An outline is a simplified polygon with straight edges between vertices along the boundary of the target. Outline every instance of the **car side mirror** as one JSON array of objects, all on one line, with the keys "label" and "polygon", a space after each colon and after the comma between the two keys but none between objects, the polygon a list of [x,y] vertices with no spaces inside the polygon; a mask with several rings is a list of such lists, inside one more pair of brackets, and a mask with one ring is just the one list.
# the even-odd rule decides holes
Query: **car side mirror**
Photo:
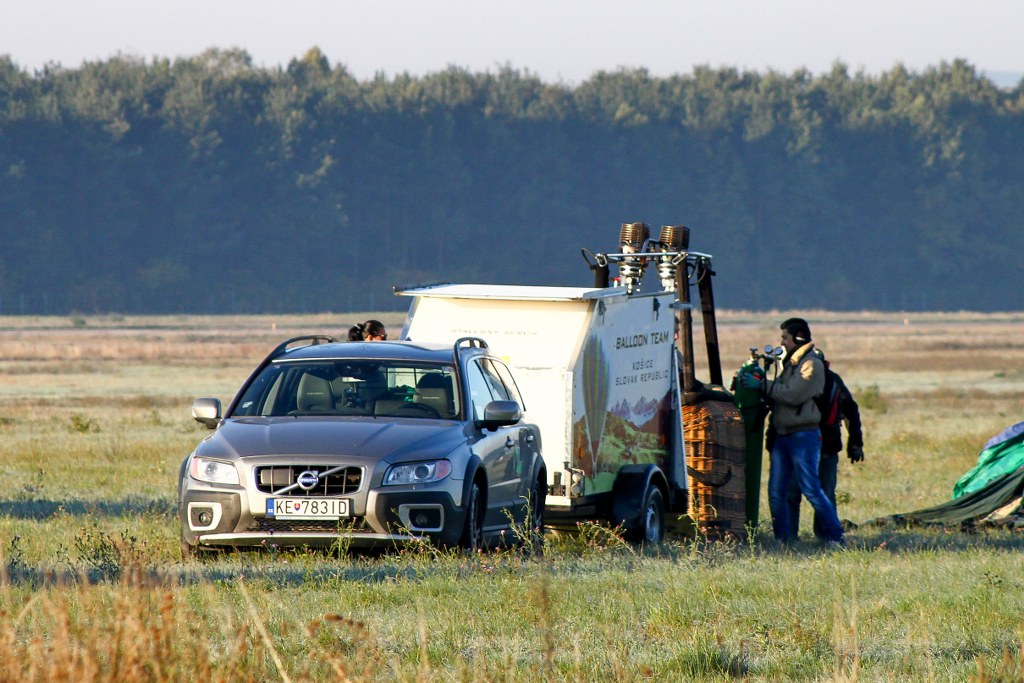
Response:
[{"label": "car side mirror", "polygon": [[518,423],[522,417],[522,412],[520,406],[516,401],[504,400],[496,400],[488,403],[484,409],[484,419],[477,421],[478,428],[493,430],[500,427],[513,425]]},{"label": "car side mirror", "polygon": [[192,407],[192,415],[195,420],[210,429],[215,429],[221,421],[222,415],[221,413],[222,409],[221,400],[214,398],[199,398],[194,400]]}]

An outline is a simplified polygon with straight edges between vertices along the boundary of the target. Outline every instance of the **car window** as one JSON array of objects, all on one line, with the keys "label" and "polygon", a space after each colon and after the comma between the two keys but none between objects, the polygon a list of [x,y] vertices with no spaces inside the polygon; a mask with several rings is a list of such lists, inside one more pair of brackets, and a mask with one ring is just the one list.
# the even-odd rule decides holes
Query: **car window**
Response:
[{"label": "car window", "polygon": [[247,386],[231,416],[235,417],[258,416],[278,416],[355,415],[457,419],[461,412],[461,402],[453,366],[430,363],[355,359],[351,360],[308,360],[271,363]]},{"label": "car window", "polygon": [[284,380],[285,374],[281,366],[268,366],[246,388],[233,413],[234,416],[249,416],[268,415],[272,412],[272,408]]},{"label": "car window", "polygon": [[489,402],[495,399],[491,391],[491,386],[477,362],[472,362],[467,365],[467,377],[473,410],[473,416],[475,420],[484,420],[484,408]]},{"label": "car window", "polygon": [[495,360],[489,360],[490,363],[501,379],[510,399],[516,401],[519,405],[521,410],[525,411],[526,407],[511,373],[506,366],[502,362]]},{"label": "car window", "polygon": [[494,367],[492,363],[489,359],[480,359],[478,362],[485,378],[491,390],[491,393],[495,400],[513,400]]}]

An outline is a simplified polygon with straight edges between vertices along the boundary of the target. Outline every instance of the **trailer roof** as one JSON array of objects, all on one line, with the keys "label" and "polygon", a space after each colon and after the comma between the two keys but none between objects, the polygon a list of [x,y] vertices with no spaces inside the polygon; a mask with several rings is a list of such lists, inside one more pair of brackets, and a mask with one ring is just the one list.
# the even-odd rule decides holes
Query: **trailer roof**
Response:
[{"label": "trailer roof", "polygon": [[570,301],[577,300],[587,300],[626,295],[626,287],[591,288],[519,285],[468,284],[440,284],[416,287],[395,290],[396,295],[448,298],[523,300]]}]

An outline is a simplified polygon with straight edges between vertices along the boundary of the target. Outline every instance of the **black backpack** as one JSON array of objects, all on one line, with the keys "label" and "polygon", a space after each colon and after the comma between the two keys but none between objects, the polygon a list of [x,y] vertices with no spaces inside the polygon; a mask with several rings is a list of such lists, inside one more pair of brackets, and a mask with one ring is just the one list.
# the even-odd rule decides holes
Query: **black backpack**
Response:
[{"label": "black backpack", "polygon": [[819,424],[820,428],[830,427],[838,423],[840,416],[840,392],[838,383],[836,373],[831,370],[826,368],[825,375],[825,382],[823,392],[814,399],[821,415]]}]

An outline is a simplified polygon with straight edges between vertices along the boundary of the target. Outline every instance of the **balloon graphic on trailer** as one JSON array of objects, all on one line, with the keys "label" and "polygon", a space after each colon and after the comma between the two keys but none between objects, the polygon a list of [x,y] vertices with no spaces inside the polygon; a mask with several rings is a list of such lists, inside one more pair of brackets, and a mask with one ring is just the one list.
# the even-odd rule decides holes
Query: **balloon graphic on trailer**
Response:
[{"label": "balloon graphic on trailer", "polygon": [[592,473],[596,473],[599,449],[607,414],[607,405],[610,387],[608,365],[602,344],[596,335],[590,335],[587,340],[583,352],[583,372],[584,386],[583,398],[586,420],[591,448]]}]

